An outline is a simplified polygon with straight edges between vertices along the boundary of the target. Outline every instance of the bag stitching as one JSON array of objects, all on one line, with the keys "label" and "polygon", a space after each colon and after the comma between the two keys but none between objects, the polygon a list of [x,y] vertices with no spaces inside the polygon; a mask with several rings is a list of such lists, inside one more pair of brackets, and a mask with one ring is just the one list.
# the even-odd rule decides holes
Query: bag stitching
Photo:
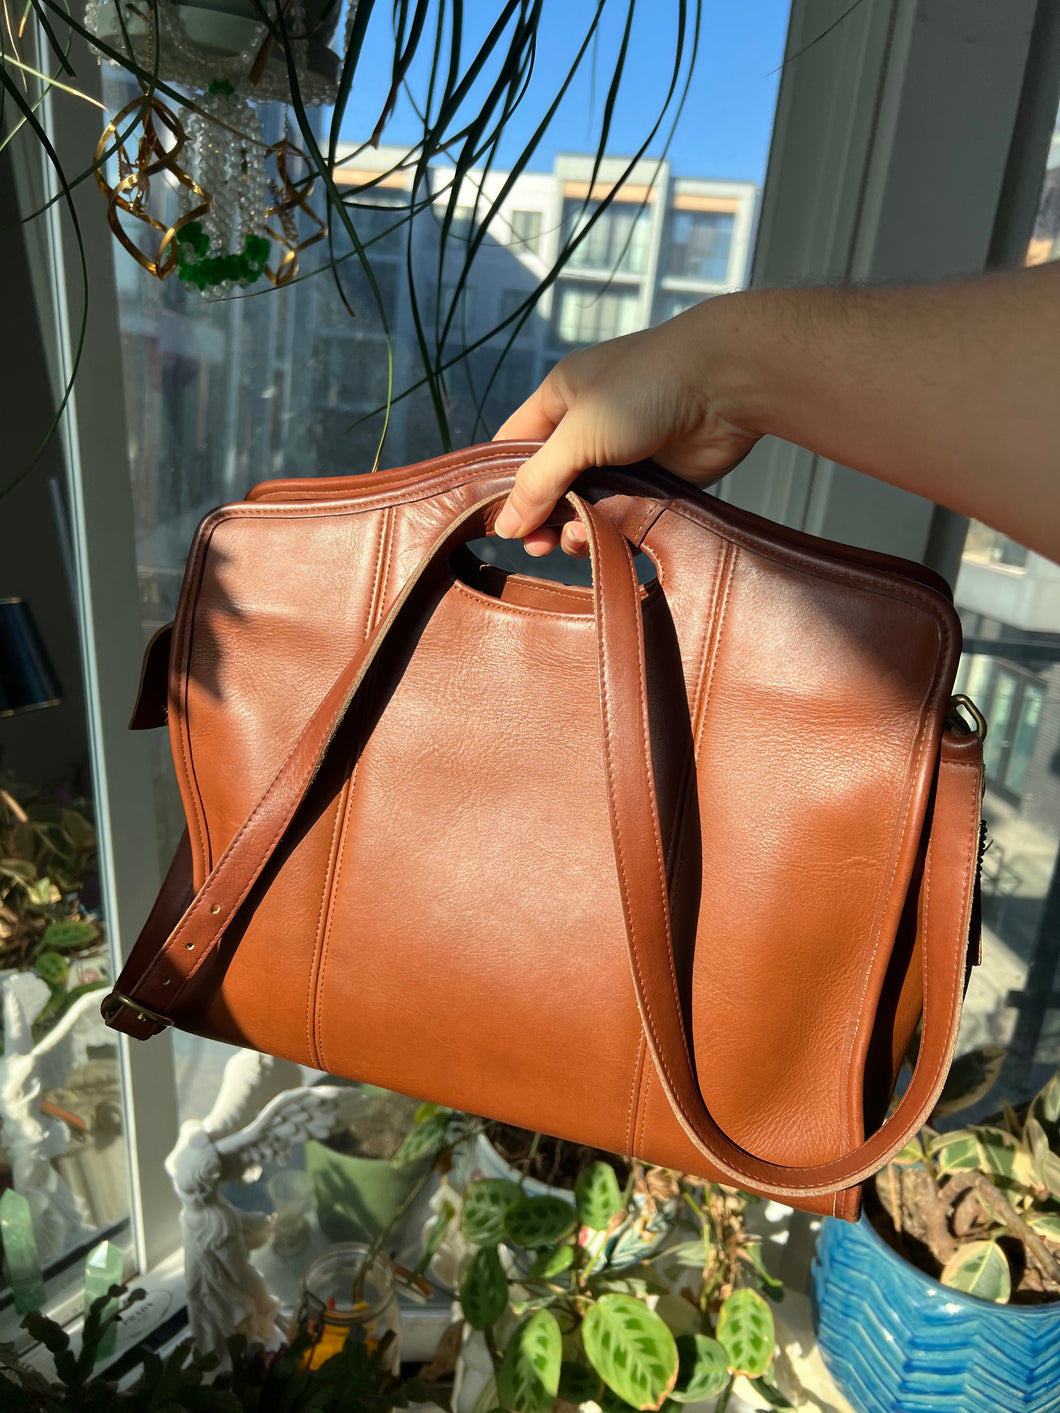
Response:
[{"label": "bag stitching", "polygon": [[638,1034],[638,1050],[635,1060],[632,1075],[627,1113],[625,1133],[625,1152],[630,1154],[634,1151],[632,1145],[635,1141],[635,1105],[639,1073],[639,1066],[643,1049],[643,1036]]},{"label": "bag stitching", "polygon": [[[324,1000],[326,972],[334,929],[334,904],[343,870],[349,833],[349,821],[356,785],[359,762],[353,762],[344,791],[344,797],[336,818],[341,820],[340,843],[334,872],[328,892],[328,907],[317,978],[315,1004],[315,1029],[317,1049],[323,1063],[321,1067],[328,1072],[331,1068],[324,1042]],[[363,638],[367,642],[382,616],[385,609],[393,553],[395,517],[393,508],[387,508],[382,514],[372,597]]]},{"label": "bag stitching", "polygon": [[[205,877],[210,871],[212,854],[202,791],[198,784],[191,755],[190,732],[188,728],[190,673],[190,662],[196,615],[192,612],[183,616],[180,624],[179,655],[180,666],[178,680],[181,709],[178,713],[177,733],[184,775],[192,802],[192,813],[201,868]],[[201,581],[204,574],[208,548],[213,536],[213,529],[196,548],[188,585],[194,580],[196,602],[201,589]]]},{"label": "bag stitching", "polygon": [[[308,1050],[317,1068],[326,1070],[328,1066],[323,1054],[322,1035],[322,1001],[323,979],[331,931],[330,903],[337,885],[339,863],[343,846],[339,833],[345,821],[353,782],[352,774],[344,783],[336,805],[327,865],[316,926],[314,952],[311,965],[306,1007],[306,1033]],[[372,579],[373,586],[365,632],[367,638],[378,597],[380,574],[387,521],[390,512],[385,512],[380,519],[376,536],[375,563]],[[336,851],[336,839],[341,843]]]}]

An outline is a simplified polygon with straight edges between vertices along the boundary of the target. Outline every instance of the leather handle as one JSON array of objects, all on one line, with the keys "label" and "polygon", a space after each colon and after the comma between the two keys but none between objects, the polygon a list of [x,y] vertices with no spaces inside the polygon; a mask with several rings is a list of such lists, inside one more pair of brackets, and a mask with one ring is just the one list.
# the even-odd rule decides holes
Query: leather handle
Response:
[{"label": "leather handle", "polygon": [[[801,1169],[772,1164],[743,1151],[715,1124],[700,1093],[683,1021],[674,966],[666,877],[651,758],[641,604],[630,545],[610,521],[571,493],[567,500],[585,526],[593,576],[593,597],[599,659],[602,734],[614,852],[625,917],[631,974],[649,1049],[671,1105],[696,1149],[723,1177],[782,1197],[831,1191],[860,1181],[898,1151],[920,1127],[938,1097],[956,1038],[957,997],[963,977],[979,821],[980,762],[953,737],[943,749],[923,888],[924,1032],[915,1077],[894,1114],[866,1143],[834,1162]],[[380,647],[397,623],[412,590],[432,561],[487,527],[489,514],[505,497],[494,495],[469,508],[435,541],[379,625],[319,705],[283,766],[173,928],[169,925],[187,896],[187,862],[176,864],[103,1012],[108,1025],[144,1039],[166,1025],[165,1017],[218,941],[282,838]],[[949,860],[964,859],[966,875],[956,879]],[[939,851],[947,855],[947,867],[937,868]]]},{"label": "leather handle", "polygon": [[770,1163],[740,1148],[715,1124],[699,1088],[683,1016],[674,962],[667,882],[651,755],[643,632],[634,565],[627,542],[609,523],[589,511],[587,523],[597,617],[604,750],[613,841],[625,918],[631,972],[648,1047],[672,1108],[694,1146],[717,1171],[737,1186],[748,1184],[780,1197],[826,1193],[861,1182],[901,1149],[919,1129],[938,1100],[956,1041],[969,935],[979,834],[982,766],[980,741],[947,733],[943,741],[922,890],[923,1033],[914,1076],[894,1112],[869,1139],[839,1159],[821,1165],[793,1167]]}]

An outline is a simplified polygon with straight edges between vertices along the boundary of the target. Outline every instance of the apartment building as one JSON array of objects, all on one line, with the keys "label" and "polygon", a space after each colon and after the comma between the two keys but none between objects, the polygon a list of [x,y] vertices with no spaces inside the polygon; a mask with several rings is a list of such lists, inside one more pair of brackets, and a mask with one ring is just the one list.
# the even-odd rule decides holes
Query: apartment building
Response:
[{"label": "apartment building", "polygon": [[[660,322],[712,295],[745,283],[756,210],[755,184],[677,177],[666,162],[607,159],[595,173],[589,155],[560,155],[548,173],[468,173],[454,192],[454,169],[430,168],[426,189],[416,192],[400,148],[341,153],[337,181],[362,193],[349,209],[358,238],[367,251],[390,338],[394,391],[415,390],[395,406],[387,438],[389,461],[414,461],[439,449],[436,406],[423,382],[422,349],[448,371],[434,395],[442,399],[454,444],[485,439],[567,351]],[[343,284],[362,317],[352,321],[337,300],[321,310],[320,333],[329,343],[318,398],[322,444],[336,445],[334,421],[345,416],[347,427],[384,402],[389,372],[384,329],[369,282],[351,255]],[[336,231],[337,250],[351,252],[349,235]],[[576,244],[557,274],[560,251],[572,240]],[[410,241],[406,212],[417,205]],[[604,210],[601,202],[618,182],[617,193]]]}]

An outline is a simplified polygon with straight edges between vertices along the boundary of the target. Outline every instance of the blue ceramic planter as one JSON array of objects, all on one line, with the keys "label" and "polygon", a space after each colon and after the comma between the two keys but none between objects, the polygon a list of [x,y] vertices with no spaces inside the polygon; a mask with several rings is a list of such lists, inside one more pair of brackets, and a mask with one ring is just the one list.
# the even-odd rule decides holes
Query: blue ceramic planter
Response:
[{"label": "blue ceramic planter", "polygon": [[1016,1307],[982,1301],[941,1286],[894,1254],[864,1217],[857,1225],[831,1219],[823,1221],[812,1270],[811,1296],[820,1349],[836,1384],[859,1413],[1060,1413],[1060,1304]]}]

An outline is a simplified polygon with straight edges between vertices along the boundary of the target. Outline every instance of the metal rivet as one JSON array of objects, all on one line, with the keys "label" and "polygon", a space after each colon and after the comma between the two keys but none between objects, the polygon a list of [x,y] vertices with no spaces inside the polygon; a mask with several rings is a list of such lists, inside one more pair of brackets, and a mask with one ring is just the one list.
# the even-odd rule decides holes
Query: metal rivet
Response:
[{"label": "metal rivet", "polygon": [[219,904],[212,905],[210,910],[212,914],[216,915],[221,911]]}]

